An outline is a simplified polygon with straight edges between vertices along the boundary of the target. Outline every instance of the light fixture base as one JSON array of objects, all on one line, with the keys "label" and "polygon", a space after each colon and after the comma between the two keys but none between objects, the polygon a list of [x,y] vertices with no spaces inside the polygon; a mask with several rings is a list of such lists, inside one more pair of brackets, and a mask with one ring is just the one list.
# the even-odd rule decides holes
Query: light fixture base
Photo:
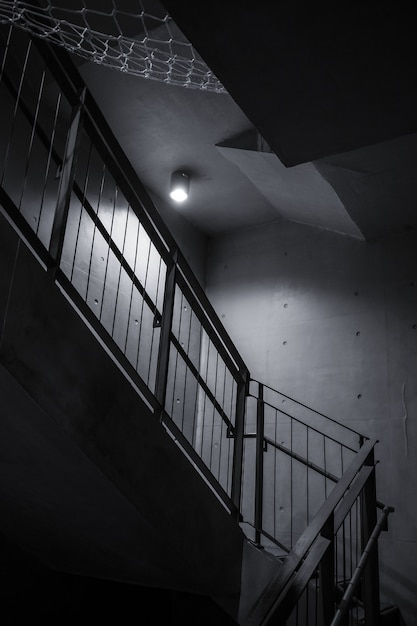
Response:
[{"label": "light fixture base", "polygon": [[188,198],[189,192],[190,181],[189,176],[185,173],[179,170],[172,173],[171,177],[170,194],[169,194],[172,199],[177,202],[184,202]]}]

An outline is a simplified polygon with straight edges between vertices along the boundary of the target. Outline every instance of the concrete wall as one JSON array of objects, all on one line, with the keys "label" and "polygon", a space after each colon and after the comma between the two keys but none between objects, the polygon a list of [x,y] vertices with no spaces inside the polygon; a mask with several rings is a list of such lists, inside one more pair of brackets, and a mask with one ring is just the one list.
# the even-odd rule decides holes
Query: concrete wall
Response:
[{"label": "concrete wall", "polygon": [[165,223],[170,231],[183,255],[202,286],[204,287],[206,271],[206,261],[207,241],[205,236],[184,217],[160,198],[151,193],[150,196]]},{"label": "concrete wall", "polygon": [[382,588],[383,598],[399,603],[406,623],[412,626],[417,612],[417,506],[414,496],[417,473],[416,457],[417,433],[417,234],[412,232],[378,241],[367,243],[330,232],[288,222],[276,222],[266,226],[214,239],[209,245],[207,284],[208,295],[254,377],[379,441],[377,451],[378,498],[397,509],[390,519],[390,527],[381,540]]}]

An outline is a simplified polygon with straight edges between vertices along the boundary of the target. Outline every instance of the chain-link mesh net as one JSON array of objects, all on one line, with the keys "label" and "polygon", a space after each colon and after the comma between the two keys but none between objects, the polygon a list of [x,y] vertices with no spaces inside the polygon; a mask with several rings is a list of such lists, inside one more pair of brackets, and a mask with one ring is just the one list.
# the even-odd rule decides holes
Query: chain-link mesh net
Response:
[{"label": "chain-link mesh net", "polygon": [[32,3],[15,0],[0,0],[0,23],[12,23],[87,60],[117,69],[124,72],[176,85],[222,93],[225,89],[201,58],[163,7],[155,0],[56,0],[52,3],[47,0]]}]

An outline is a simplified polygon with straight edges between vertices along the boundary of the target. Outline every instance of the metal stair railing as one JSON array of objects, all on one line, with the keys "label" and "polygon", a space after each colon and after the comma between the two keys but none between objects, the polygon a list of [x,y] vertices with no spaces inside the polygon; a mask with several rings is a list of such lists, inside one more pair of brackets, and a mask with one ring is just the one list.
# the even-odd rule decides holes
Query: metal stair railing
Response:
[{"label": "metal stair railing", "polygon": [[[191,270],[65,51],[53,48],[11,25],[0,29],[0,94],[3,118],[0,133],[0,209],[117,365],[229,512],[240,521],[249,539],[278,553],[284,561],[289,583],[307,572],[315,583],[305,582],[307,590],[319,580],[322,598],[353,576],[353,559],[345,559],[346,538],[355,522],[360,530],[361,546],[371,538],[375,525],[371,508],[377,509],[372,484],[369,446],[374,446],[357,432],[254,380]],[[337,506],[352,499],[351,472],[365,455],[368,475],[345,516],[337,527],[329,528],[330,520],[338,519]],[[326,577],[324,568],[312,556],[331,541],[334,578]],[[332,558],[324,553],[328,568]],[[321,526],[316,520],[325,514]]]},{"label": "metal stair railing", "polygon": [[[243,626],[271,626],[275,624],[290,626],[338,626],[342,624],[356,624],[365,616],[367,626],[376,626],[379,622],[379,581],[377,539],[386,522],[388,514],[394,509],[385,506],[378,521],[376,517],[375,469],[374,448],[377,442],[368,440],[361,448],[331,493],[283,561],[283,566],[254,606]],[[360,595],[363,612],[359,613],[357,598],[354,596],[361,583]],[[347,585],[342,596],[338,591],[341,581]],[[346,615],[349,609],[352,615]]]},{"label": "metal stair railing", "polygon": [[[245,458],[251,459],[251,466],[245,465],[243,494],[255,492],[255,498],[242,500],[242,510],[248,534],[256,543],[283,555],[291,549],[336,484],[367,438],[355,430],[332,419],[285,394],[251,378],[247,402],[245,424]],[[254,486],[249,488],[250,480]]]},{"label": "metal stair railing", "polygon": [[11,25],[1,29],[0,83],[3,119],[0,135],[0,199],[3,213],[25,241],[59,288],[81,316],[151,409],[228,510],[239,517],[243,439],[243,423],[248,375],[246,366],[145,190],[67,54]]}]

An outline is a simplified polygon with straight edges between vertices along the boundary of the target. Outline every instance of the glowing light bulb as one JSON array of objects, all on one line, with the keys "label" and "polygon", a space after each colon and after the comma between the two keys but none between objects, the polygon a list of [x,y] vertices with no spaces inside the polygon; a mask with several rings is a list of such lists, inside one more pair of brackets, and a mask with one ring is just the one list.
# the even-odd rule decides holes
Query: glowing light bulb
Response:
[{"label": "glowing light bulb", "polygon": [[188,198],[189,192],[189,187],[190,183],[188,175],[180,171],[176,171],[171,175],[170,197],[175,201],[179,203],[184,202]]}]

